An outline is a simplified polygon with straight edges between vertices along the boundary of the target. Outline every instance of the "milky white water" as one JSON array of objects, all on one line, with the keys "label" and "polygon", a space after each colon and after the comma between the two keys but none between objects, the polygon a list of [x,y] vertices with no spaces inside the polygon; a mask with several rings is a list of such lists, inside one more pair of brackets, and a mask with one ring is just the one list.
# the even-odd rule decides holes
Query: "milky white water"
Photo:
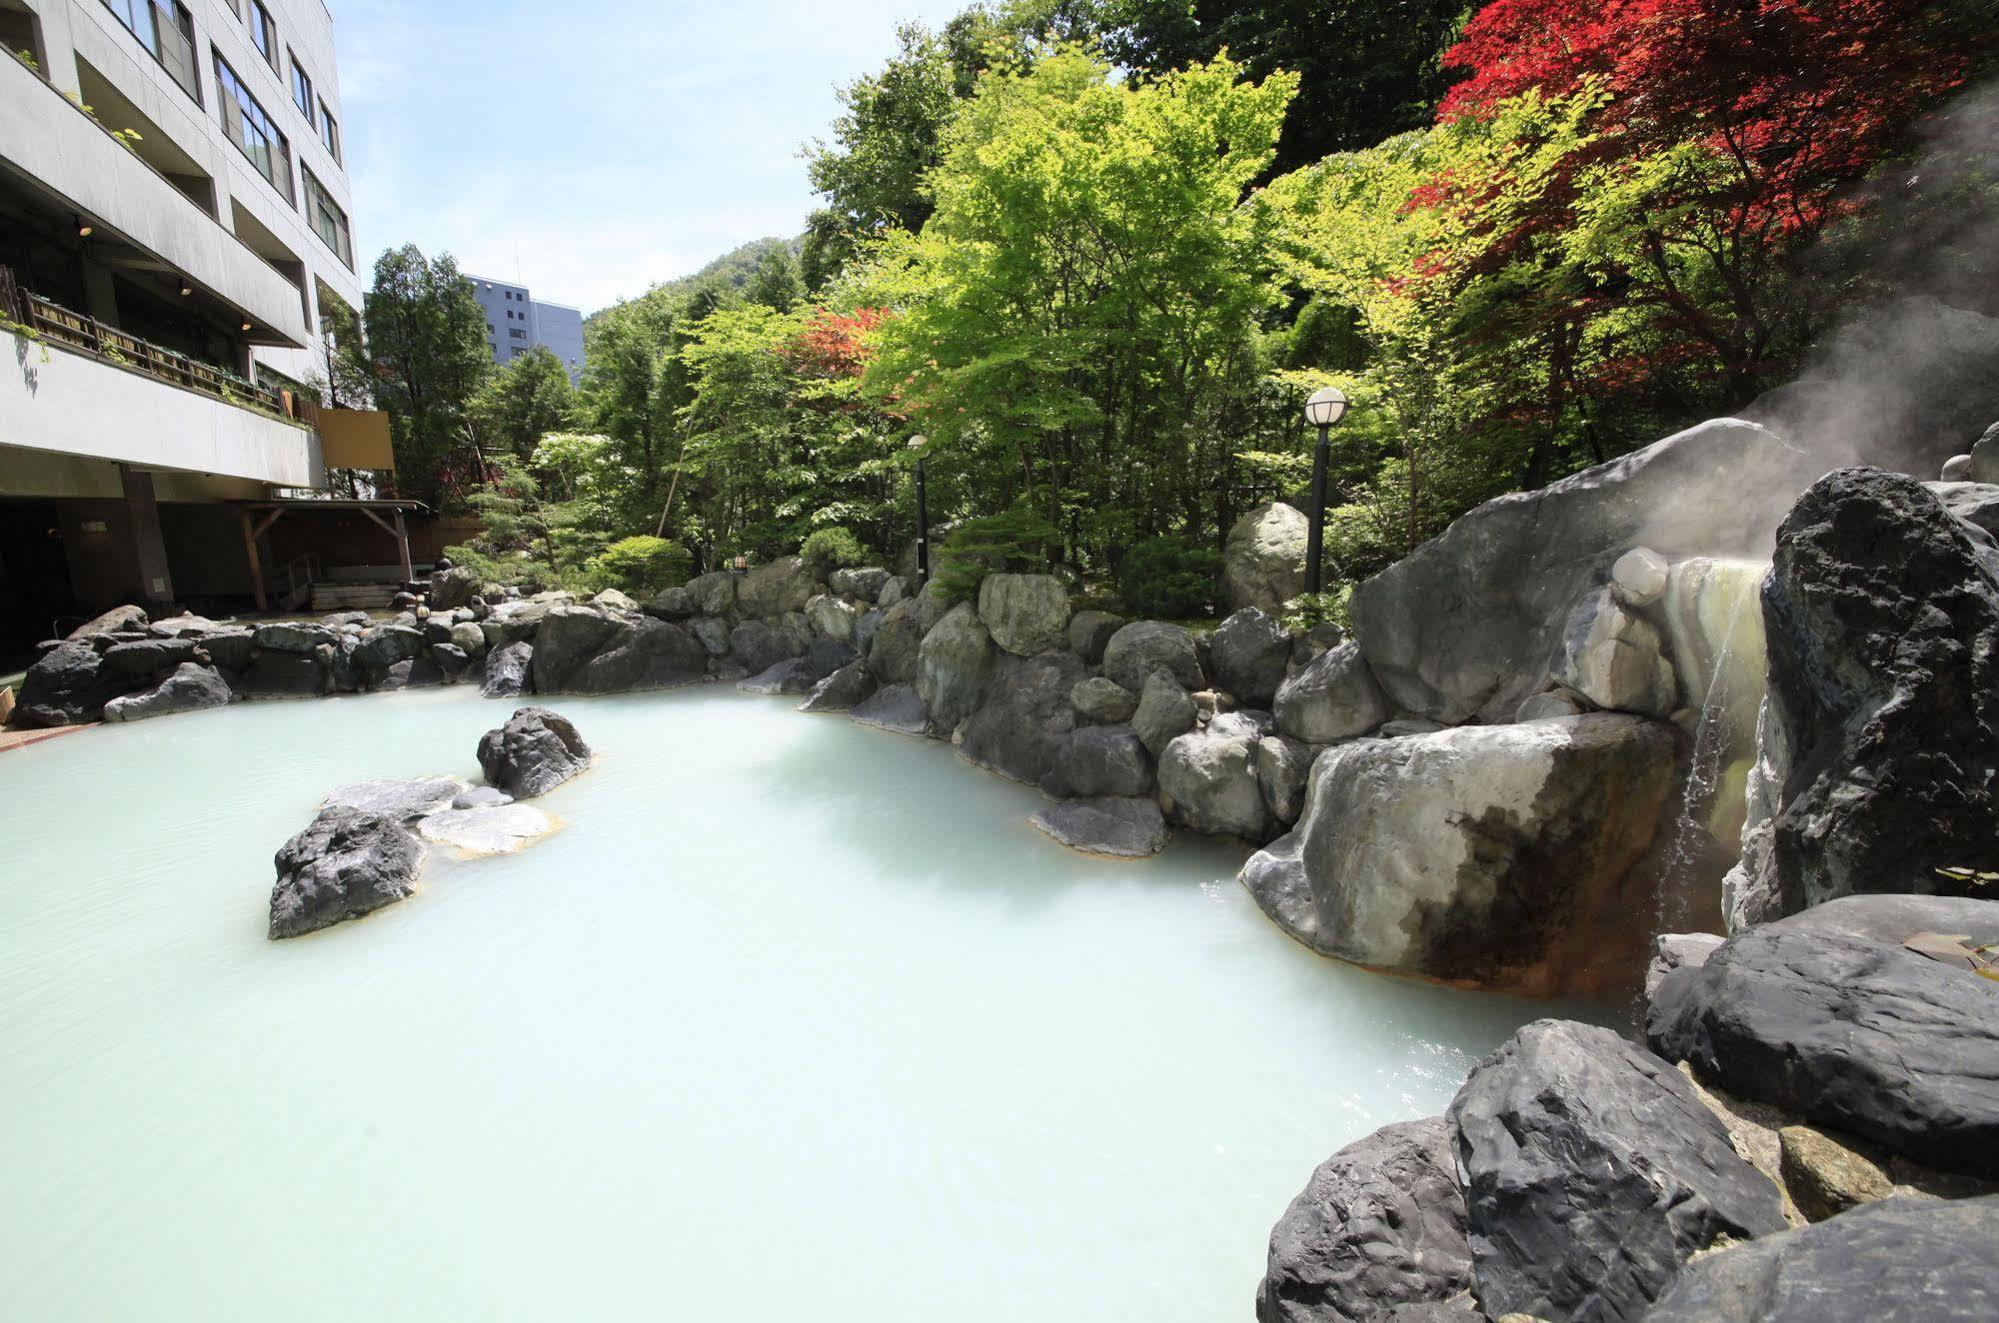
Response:
[{"label": "milky white water", "polygon": [[510,709],[459,690],[236,708],[91,731],[0,757],[0,1316],[20,1320],[680,1320],[886,1323],[1248,1319],[1271,1225],[1323,1157],[1382,1123],[1440,1111],[1473,1061],[1545,1007],[1390,980],[1312,956],[1263,919],[1233,880],[1238,854],[1189,840],[1148,864],[1099,863],[1064,851],[1025,825],[1038,797],[959,763],[948,749],[718,690],[558,703],[601,753],[593,771],[541,801],[565,826],[526,854],[471,863],[433,860],[413,900],[291,943],[265,941],[272,854],[337,784],[445,771],[476,778],[475,739]]}]

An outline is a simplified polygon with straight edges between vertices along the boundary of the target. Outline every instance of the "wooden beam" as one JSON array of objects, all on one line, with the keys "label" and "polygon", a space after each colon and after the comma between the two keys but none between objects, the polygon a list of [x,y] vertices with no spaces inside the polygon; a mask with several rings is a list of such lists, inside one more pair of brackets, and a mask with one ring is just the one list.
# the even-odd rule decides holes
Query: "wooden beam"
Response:
[{"label": "wooden beam", "polygon": [[257,540],[262,528],[268,528],[276,513],[259,528],[254,523],[249,510],[240,511],[244,541],[252,578],[254,599],[259,613],[268,610],[268,604],[261,562],[257,547]]},{"label": "wooden beam", "polygon": [[[392,536],[397,536],[396,528],[384,519],[371,508],[364,506],[357,506],[356,509],[384,531]],[[400,511],[397,518],[400,519]]]},{"label": "wooden beam", "polygon": [[399,507],[395,512],[395,533],[398,541],[405,584],[413,582],[413,568],[409,540],[404,513]]}]

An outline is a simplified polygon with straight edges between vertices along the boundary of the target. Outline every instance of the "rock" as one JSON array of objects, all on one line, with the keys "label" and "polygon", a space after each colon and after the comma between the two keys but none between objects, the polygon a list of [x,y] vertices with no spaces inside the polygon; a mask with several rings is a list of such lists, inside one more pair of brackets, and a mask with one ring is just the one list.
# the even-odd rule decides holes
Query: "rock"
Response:
[{"label": "rock", "polygon": [[489,698],[512,698],[532,692],[533,643],[517,642],[494,649],[487,658],[481,694]]},{"label": "rock", "polygon": [[1272,819],[1281,827],[1290,828],[1302,814],[1309,773],[1318,752],[1307,743],[1280,734],[1268,733],[1259,740],[1256,750],[1257,778]]},{"label": "rock", "polygon": [[422,860],[421,845],[395,819],[346,807],[324,808],[309,827],[289,840],[275,855],[277,878],[271,898],[268,936],[273,940],[291,938],[358,917],[406,898],[414,891]]},{"label": "rock", "polygon": [[1174,738],[1159,759],[1158,778],[1165,812],[1170,820],[1210,835],[1238,837],[1255,843],[1266,838],[1270,819],[1256,775],[1256,745],[1259,735],[1254,723],[1234,714],[1217,718],[1205,731],[1192,732]]},{"label": "rock", "polygon": [[909,684],[916,678],[920,648],[929,627],[924,622],[926,607],[922,598],[905,598],[887,607],[875,632],[868,654],[870,668],[883,683]]},{"label": "rock", "polygon": [[1441,1304],[1468,1291],[1472,1280],[1472,1259],[1466,1236],[1466,1205],[1458,1186],[1451,1136],[1442,1117],[1392,1124],[1344,1148],[1320,1165],[1270,1233],[1267,1271],[1256,1294],[1257,1323],[1337,1323],[1380,1318],[1398,1305]]},{"label": "rock", "polygon": [[488,647],[484,634],[478,624],[468,621],[451,625],[449,642],[469,658],[476,658],[484,655]]},{"label": "rock", "polygon": [[777,662],[751,677],[740,681],[737,687],[742,692],[764,696],[809,694],[819,682],[820,678],[803,658],[787,658]]},{"label": "rock", "polygon": [[353,663],[370,683],[376,683],[396,663],[413,659],[427,646],[421,630],[401,625],[387,624],[368,629],[363,632],[352,655]]},{"label": "rock", "polygon": [[844,712],[857,706],[875,691],[875,682],[864,662],[854,661],[830,673],[815,686],[799,710],[807,713]]},{"label": "rock", "polygon": [[814,596],[807,604],[805,613],[811,629],[819,637],[849,644],[853,642],[859,614],[853,605],[837,596],[829,593]]},{"label": "rock", "polygon": [[1943,464],[1940,474],[1940,480],[1947,483],[1960,483],[1972,481],[1972,455],[1963,454],[1952,457]]},{"label": "rock", "polygon": [[1677,803],[1678,741],[1671,727],[1629,716],[1597,714],[1521,725],[1457,728],[1434,734],[1345,744],[1322,754],[1312,773],[1299,826],[1246,863],[1240,880],[1279,926],[1313,949],[1360,964],[1536,994],[1618,991],[1643,969],[1654,906],[1652,852]]},{"label": "rock", "polygon": [[485,857],[518,852],[555,829],[555,821],[536,807],[515,803],[463,808],[451,808],[425,817],[416,825],[419,834],[424,840],[454,848],[461,858]]},{"label": "rock", "polygon": [[1657,627],[1621,606],[1613,589],[1602,589],[1585,598],[1570,615],[1553,676],[1559,684],[1583,696],[1598,709],[1668,717],[1677,707],[1678,688],[1674,670],[1664,654],[1664,641]]},{"label": "rock", "polygon": [[1103,674],[1129,691],[1141,694],[1148,679],[1154,672],[1164,672],[1185,690],[1191,692],[1207,688],[1191,634],[1183,628],[1159,622],[1143,621],[1123,626],[1110,638],[1103,655]]},{"label": "rock", "polygon": [[1356,643],[1349,642],[1334,648],[1285,680],[1275,695],[1275,714],[1279,730],[1288,736],[1310,743],[1327,744],[1374,732],[1392,715],[1387,700]]},{"label": "rock", "polygon": [[1086,726],[1070,733],[1058,756],[1057,769],[1067,794],[1084,798],[1124,798],[1148,795],[1153,789],[1153,764],[1141,741],[1127,725]]},{"label": "rock", "polygon": [[1982,434],[1970,452],[1969,480],[1981,484],[1999,484],[1999,423],[1995,423]]},{"label": "rock", "polygon": [[240,672],[248,668],[254,656],[254,632],[247,629],[226,629],[207,635],[200,640],[201,647],[208,652],[212,662],[218,667],[231,672]]},{"label": "rock", "polygon": [[1926,488],[1936,495],[1953,516],[1999,538],[1999,486],[1965,482],[1925,484]]},{"label": "rock", "polygon": [[105,704],[102,717],[108,722],[126,722],[228,705],[233,696],[230,687],[215,669],[192,662],[184,662],[169,676],[155,687],[142,693],[113,699]]},{"label": "rock", "polygon": [[644,604],[643,609],[647,614],[669,621],[680,621],[696,615],[699,609],[694,594],[685,586],[663,588]]},{"label": "rock", "polygon": [[334,631],[316,623],[294,622],[275,622],[258,626],[254,632],[255,645],[264,651],[308,654],[320,645],[333,643],[337,637]]},{"label": "rock", "polygon": [[803,658],[816,681],[858,661],[860,657],[858,651],[850,644],[830,639],[814,639],[804,651]]},{"label": "rock", "polygon": [[467,605],[475,595],[479,594],[482,585],[477,574],[468,567],[452,567],[437,571],[430,577],[426,598],[433,610],[449,610]]},{"label": "rock", "polygon": [[1619,601],[1626,606],[1641,608],[1650,606],[1662,600],[1666,592],[1671,566],[1665,558],[1647,548],[1639,547],[1627,552],[1614,563],[1611,572],[1611,586]]},{"label": "rock", "polygon": [[1309,540],[1309,521],[1306,514],[1284,503],[1260,505],[1240,518],[1232,528],[1225,542],[1222,582],[1223,593],[1232,609],[1254,607],[1276,616],[1286,602],[1304,592],[1307,578],[1306,554]]},{"label": "rock", "polygon": [[752,620],[738,625],[729,634],[729,653],[752,674],[760,674],[788,658],[785,645],[771,627],[762,621]]},{"label": "rock", "polygon": [[802,611],[817,591],[817,580],[813,567],[799,556],[780,558],[758,567],[740,579],[737,589],[736,609],[745,617],[766,618]]},{"label": "rock", "polygon": [[1137,697],[1114,682],[1100,676],[1081,680],[1071,692],[1071,703],[1081,717],[1089,721],[1102,724],[1116,724],[1128,721],[1136,711],[1138,704]]},{"label": "rock", "polygon": [[607,613],[628,614],[636,613],[640,609],[638,603],[628,595],[615,588],[607,588],[590,599],[590,604],[599,610]]},{"label": "rock", "polygon": [[1001,649],[1019,656],[1035,656],[1064,648],[1070,617],[1069,595],[1060,580],[1048,574],[989,574],[982,580],[978,594],[978,614],[996,643]]},{"label": "rock", "polygon": [[1449,728],[1422,718],[1405,718],[1385,723],[1376,734],[1382,739],[1396,739],[1422,735],[1434,734]]},{"label": "rock", "polygon": [[706,675],[708,653],[688,632],[675,625],[644,615],[610,619],[586,608],[556,607],[545,617],[537,634],[532,662],[534,688],[539,693],[607,694],[640,691],[690,683]]},{"label": "rock", "polygon": [[1765,925],[1734,937],[1700,966],[1665,976],[1648,1008],[1645,1030],[1654,1050],[1674,1060],[1687,1060],[1701,1077],[1739,1095],[1781,1107],[1812,1121],[1870,1139],[1942,1171],[1999,1179],[1999,1006],[1999,984],[1868,938]]},{"label": "rock", "polygon": [[1846,468],[1814,485],[1785,521],[1763,602],[1770,661],[1770,711],[1790,758],[1771,834],[1768,884],[1787,914],[1836,897],[1865,892],[1967,893],[1968,884],[1942,877],[1937,870],[1999,859],[1999,557],[1987,539],[1950,515],[1936,496],[1912,479],[1876,470]]},{"label": "rock", "polygon": [[1879,1166],[1830,1136],[1808,1126],[1788,1126],[1779,1133],[1781,1165],[1785,1187],[1801,1212],[1812,1222],[1822,1221],[1853,1208],[1885,1199],[1894,1194],[1894,1184]]},{"label": "rock", "polygon": [[223,627],[217,621],[190,613],[179,615],[152,622],[147,628],[147,632],[155,638],[172,639],[195,637],[212,633]]},{"label": "rock", "polygon": [[26,671],[15,710],[15,721],[31,727],[48,727],[100,720],[106,704],[123,693],[131,679],[103,671],[101,657],[88,636],[58,644],[40,656]]},{"label": "rock", "polygon": [[1111,638],[1127,623],[1123,617],[1100,610],[1088,609],[1076,613],[1070,621],[1067,632],[1068,650],[1076,654],[1090,665],[1100,665]]},{"label": "rock", "polygon": [[71,631],[64,641],[80,641],[106,635],[146,630],[150,618],[144,608],[129,604],[113,608]]},{"label": "rock", "polygon": [[1725,1129],[1676,1070],[1605,1028],[1554,1019],[1529,1024],[1474,1070],[1448,1111],[1464,1193],[1478,1304],[1492,1318],[1516,1311],[1553,1319],[1637,1320],[1692,1256],[1723,1241],[1747,1239],[1785,1229],[1779,1190],[1733,1151]]},{"label": "rock", "polygon": [[1510,720],[1526,697],[1544,690],[1569,609],[1602,580],[1621,554],[1638,541],[1671,561],[1697,556],[1768,558],[1771,533],[1792,499],[1824,466],[1760,426],[1726,418],[1708,423],[1534,492],[1503,496],[1464,515],[1442,535],[1356,589],[1352,609],[1359,643],[1377,678],[1398,708],[1452,725],[1477,716],[1490,723]]},{"label": "rock", "polygon": [[461,810],[499,806],[514,803],[512,797],[494,787],[488,786],[477,786],[464,789],[450,803],[451,808]]},{"label": "rock", "polygon": [[882,586],[876,598],[876,605],[885,609],[911,596],[912,586],[909,580],[899,574],[888,578]]},{"label": "rock", "polygon": [[692,599],[699,614],[718,617],[726,617],[736,613],[738,602],[738,577],[727,570],[701,575],[688,583],[686,589]]},{"label": "rock", "polygon": [[329,691],[330,667],[320,656],[266,651],[256,657],[243,679],[243,692],[245,697],[318,697]]},{"label": "rock", "polygon": [[1690,1264],[1646,1318],[1647,1323],[1880,1323],[1887,1320],[1920,1319],[1927,1323],[1980,1323],[1999,1315],[1999,1269],[1990,1251],[1999,1240],[1999,1196],[1953,1202],[1897,1199],[1865,1207],[1814,1226],[1740,1245]]},{"label": "rock", "polygon": [[330,793],[322,803],[321,808],[348,808],[406,823],[446,809],[468,788],[456,777],[435,776],[416,779],[375,779],[343,786]]},{"label": "rock", "polygon": [[517,710],[502,726],[483,735],[477,749],[478,760],[488,783],[519,800],[545,794],[588,769],[593,754],[572,723],[549,708],[528,707]]},{"label": "rock", "polygon": [[1945,933],[1965,936],[1976,945],[1999,944],[1999,897],[1989,900],[1974,898],[1891,894],[1859,896],[1837,899],[1774,922],[1775,930],[1854,937],[1898,947],[1921,933]]},{"label": "rock", "polygon": [[1515,718],[1520,723],[1579,716],[1591,710],[1585,702],[1571,692],[1559,689],[1532,696],[1523,702]]},{"label": "rock", "polygon": [[1646,972],[1644,995],[1649,1002],[1666,975],[1679,968],[1696,967],[1704,963],[1725,940],[1721,936],[1705,933],[1661,934],[1654,939],[1652,956]]},{"label": "rock", "polygon": [[582,606],[556,605],[545,612],[534,635],[534,679],[536,690],[545,693],[562,693],[597,654],[611,644],[621,631],[619,622],[600,612]]},{"label": "rock", "polygon": [[727,622],[717,617],[697,616],[684,621],[684,626],[702,646],[711,658],[729,655],[731,649],[731,633]]},{"label": "rock", "polygon": [[877,567],[857,567],[837,570],[830,576],[829,585],[832,591],[865,604],[876,604],[892,577],[888,569]]},{"label": "rock", "polygon": [[1153,856],[1165,850],[1168,837],[1165,821],[1156,801],[1150,798],[1065,800],[1036,812],[1029,820],[1033,826],[1061,844],[1084,853],[1128,858]]},{"label": "rock", "polygon": [[471,665],[471,660],[464,651],[454,644],[442,643],[432,645],[428,653],[428,658],[448,680],[456,680]]},{"label": "rock", "polygon": [[1142,691],[1130,724],[1154,757],[1161,756],[1172,740],[1194,729],[1198,717],[1194,699],[1173,679],[1161,671],[1148,678]]},{"label": "rock", "polygon": [[929,733],[929,723],[922,701],[912,686],[905,684],[883,686],[871,697],[856,706],[850,713],[851,719],[860,724],[901,734],[920,737]]},{"label": "rock", "polygon": [[981,706],[964,721],[958,732],[959,754],[974,764],[1030,785],[1040,785],[1059,795],[1065,787],[1051,779],[1077,718],[1068,696],[1085,674],[1080,660],[1065,652],[1030,658],[1002,653],[995,663]]},{"label": "rock", "polygon": [[1268,709],[1286,678],[1292,652],[1292,637],[1276,618],[1255,607],[1246,607],[1233,613],[1217,628],[1210,643],[1215,682],[1241,704]]},{"label": "rock", "polygon": [[979,707],[995,667],[995,650],[990,635],[970,603],[962,603],[952,608],[924,637],[918,652],[915,685],[936,731],[947,734],[955,731]]},{"label": "rock", "polygon": [[107,678],[114,675],[149,681],[182,665],[197,660],[198,643],[191,639],[164,639],[151,638],[144,640],[113,644],[101,654],[100,666]]}]

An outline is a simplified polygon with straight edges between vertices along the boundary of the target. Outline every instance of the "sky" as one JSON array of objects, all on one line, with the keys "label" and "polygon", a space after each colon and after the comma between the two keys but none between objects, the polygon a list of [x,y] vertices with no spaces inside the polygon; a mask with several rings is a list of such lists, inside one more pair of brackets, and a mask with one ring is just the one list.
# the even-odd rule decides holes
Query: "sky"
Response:
[{"label": "sky", "polygon": [[916,18],[938,26],[965,0],[331,0],[335,21],[357,249],[365,282],[376,253],[412,241],[427,253],[451,252],[465,271],[526,283],[536,298],[592,310],[682,275],[752,238],[797,235],[814,203],[799,147],[826,132],[838,110],[836,87],[880,66],[894,50],[897,23]]}]

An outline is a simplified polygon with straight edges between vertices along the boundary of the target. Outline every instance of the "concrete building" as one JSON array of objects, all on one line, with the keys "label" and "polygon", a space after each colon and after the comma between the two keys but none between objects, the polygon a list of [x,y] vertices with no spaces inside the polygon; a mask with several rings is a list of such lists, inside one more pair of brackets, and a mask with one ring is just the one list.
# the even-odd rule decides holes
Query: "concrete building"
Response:
[{"label": "concrete building", "polygon": [[248,504],[325,488],[327,468],[392,467],[380,414],[317,409],[300,386],[328,374],[331,319],[360,309],[333,22],[323,0],[0,0],[0,254],[0,651],[52,633],[64,620],[128,600],[160,605],[236,597],[271,559]]},{"label": "concrete building", "polygon": [[527,287],[467,273],[477,299],[486,315],[494,362],[502,366],[537,345],[546,347],[565,365],[573,384],[581,381],[584,365],[583,317],[580,310],[568,306],[533,300]]}]

